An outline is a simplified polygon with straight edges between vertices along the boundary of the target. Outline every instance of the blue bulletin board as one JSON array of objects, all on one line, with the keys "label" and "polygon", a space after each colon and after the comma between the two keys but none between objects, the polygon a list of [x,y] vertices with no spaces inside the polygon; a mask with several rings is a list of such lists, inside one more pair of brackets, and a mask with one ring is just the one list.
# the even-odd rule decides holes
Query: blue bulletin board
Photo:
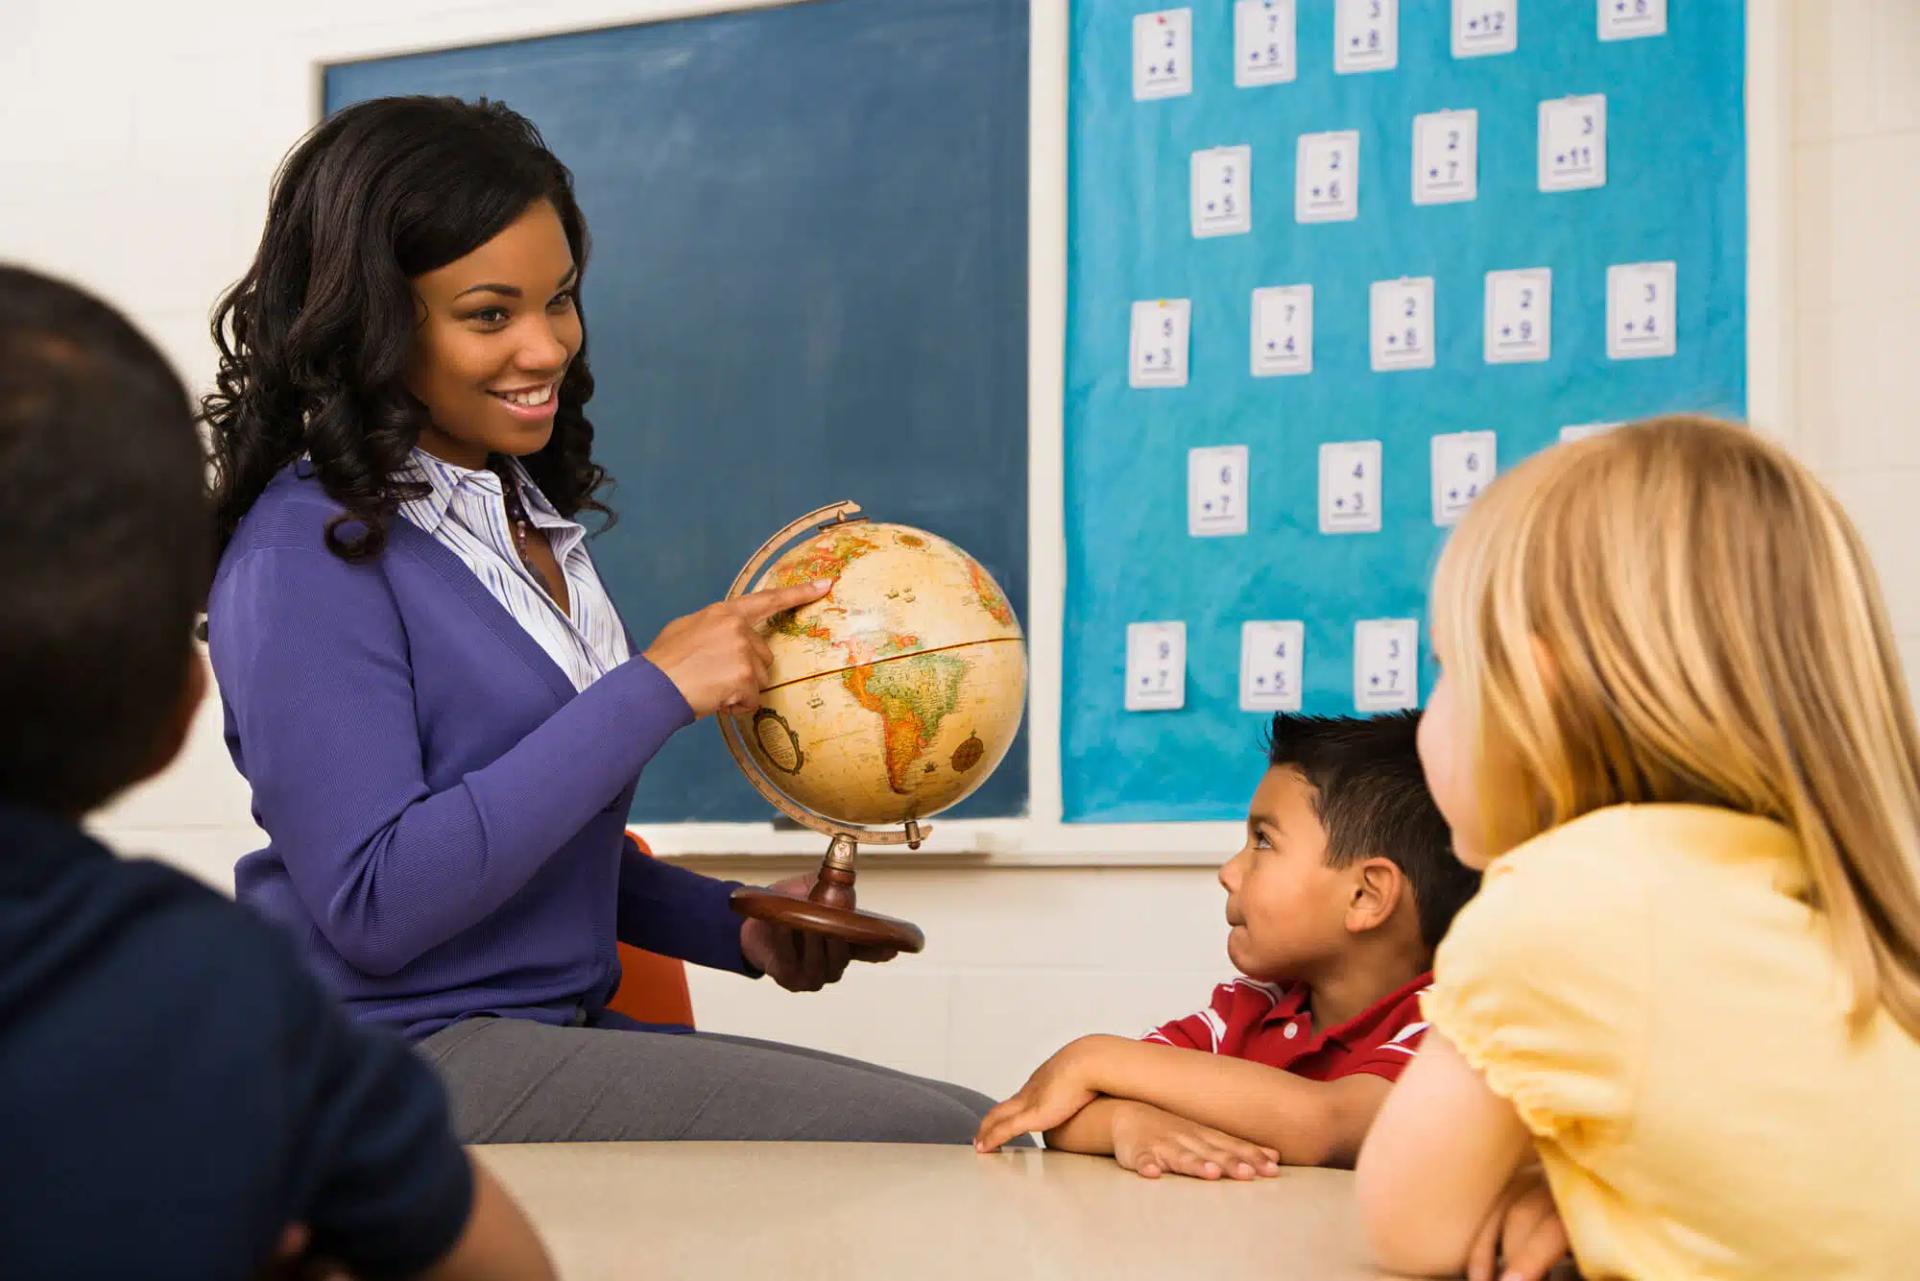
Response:
[{"label": "blue bulletin board", "polygon": [[[1735,0],[1250,0],[1206,0],[1176,11],[1130,0],[1080,0],[1072,16],[1065,448],[1067,567],[1062,760],[1065,817],[1086,822],[1239,818],[1260,768],[1259,735],[1271,707],[1296,700],[1307,712],[1344,713],[1418,702],[1432,681],[1425,589],[1447,526],[1494,470],[1555,443],[1564,431],[1680,409],[1742,415],[1746,391],[1744,5]],[[1470,187],[1457,159],[1462,127],[1478,141]],[[1382,697],[1389,645],[1421,656],[1395,670]],[[1289,623],[1257,631],[1243,656],[1246,622]]]}]

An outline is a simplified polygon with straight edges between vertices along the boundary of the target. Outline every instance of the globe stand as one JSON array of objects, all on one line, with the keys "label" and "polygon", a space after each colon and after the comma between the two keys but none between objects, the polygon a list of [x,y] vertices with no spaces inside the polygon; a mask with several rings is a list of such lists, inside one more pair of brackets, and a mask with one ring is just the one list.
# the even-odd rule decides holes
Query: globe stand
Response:
[{"label": "globe stand", "polygon": [[[855,858],[859,842],[917,849],[932,829],[910,819],[900,831],[867,829],[837,823],[798,805],[773,786],[745,749],[739,724],[733,714],[716,717],[726,747],[748,782],[777,809],[796,822],[831,838],[811,894],[803,896],[757,887],[741,887],[731,894],[731,908],[742,916],[845,941],[850,944],[878,946],[915,954],[924,949],[925,933],[909,922],[854,907]],[[789,524],[764,543],[738,574],[725,599],[732,600],[743,593],[769,559],[810,526],[823,530],[864,520],[857,505],[848,501],[821,508]]]}]

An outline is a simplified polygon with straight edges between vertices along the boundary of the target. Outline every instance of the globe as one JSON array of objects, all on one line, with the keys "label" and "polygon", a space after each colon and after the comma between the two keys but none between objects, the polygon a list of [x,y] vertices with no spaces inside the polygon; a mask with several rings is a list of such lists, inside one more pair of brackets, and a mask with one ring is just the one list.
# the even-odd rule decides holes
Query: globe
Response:
[{"label": "globe", "polygon": [[1002,589],[980,564],[945,538],[909,526],[857,520],[820,528],[768,565],[755,590],[831,579],[834,588],[821,600],[773,619],[766,637],[773,656],[759,710],[736,718],[749,755],[770,785],[799,806],[840,825],[883,826],[931,817],[970,795],[998,767],[1019,728],[1025,705],[1026,658],[1023,633]]}]

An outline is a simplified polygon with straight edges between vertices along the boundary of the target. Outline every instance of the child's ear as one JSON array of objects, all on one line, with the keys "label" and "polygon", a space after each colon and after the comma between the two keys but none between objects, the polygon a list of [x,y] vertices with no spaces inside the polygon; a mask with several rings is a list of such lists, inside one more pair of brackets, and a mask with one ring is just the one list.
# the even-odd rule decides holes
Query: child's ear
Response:
[{"label": "child's ear", "polygon": [[1350,899],[1345,922],[1346,928],[1352,933],[1363,933],[1380,927],[1392,919],[1406,892],[1406,879],[1400,868],[1389,859],[1375,856],[1354,865]]}]

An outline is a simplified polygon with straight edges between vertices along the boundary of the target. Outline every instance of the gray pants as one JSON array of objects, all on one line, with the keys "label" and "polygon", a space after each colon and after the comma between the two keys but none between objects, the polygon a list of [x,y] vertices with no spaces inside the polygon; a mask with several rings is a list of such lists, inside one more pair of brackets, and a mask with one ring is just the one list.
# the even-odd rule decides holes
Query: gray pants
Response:
[{"label": "gray pants", "polygon": [[424,1039],[416,1048],[436,1068],[449,1093],[455,1131],[467,1143],[645,1140],[765,1140],[969,1143],[992,1100],[975,1091],[808,1049],[717,1034],[551,1026],[520,1018],[465,1019]]}]

